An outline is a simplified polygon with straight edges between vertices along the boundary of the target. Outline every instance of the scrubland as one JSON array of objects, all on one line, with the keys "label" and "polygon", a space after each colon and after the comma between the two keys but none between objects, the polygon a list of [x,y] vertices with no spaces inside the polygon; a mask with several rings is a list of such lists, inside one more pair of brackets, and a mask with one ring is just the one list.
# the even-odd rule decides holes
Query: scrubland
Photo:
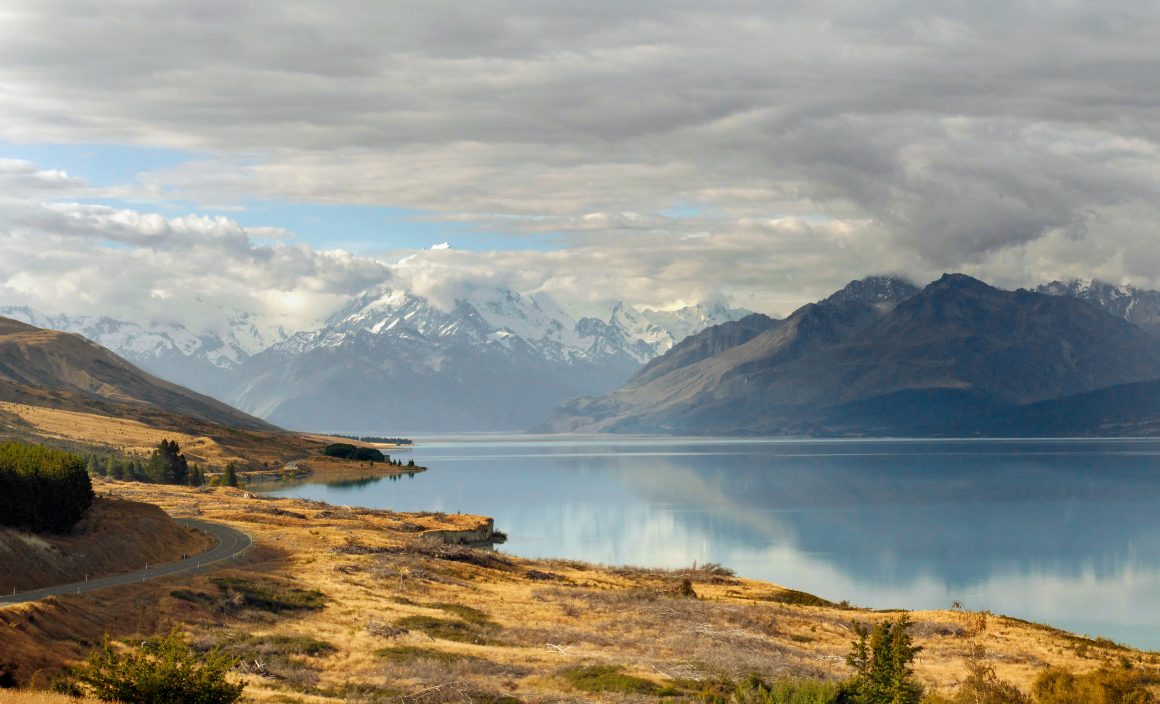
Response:
[{"label": "scrubland", "polygon": [[[594,565],[564,560],[525,560],[499,552],[446,543],[446,538],[488,532],[490,519],[466,515],[393,513],[266,497],[243,491],[103,482],[97,491],[159,505],[175,516],[193,516],[226,523],[252,535],[256,544],[244,555],[205,573],[0,610],[0,660],[16,660],[21,680],[44,687],[64,666],[83,657],[105,634],[132,643],[180,624],[196,649],[219,647],[240,659],[236,674],[247,681],[246,698],[256,702],[476,702],[692,699],[724,682],[755,674],[769,680],[788,675],[837,680],[850,674],[844,660],[854,638],[851,621],[871,622],[896,616],[833,603],[776,585],[744,579],[715,564],[669,570]],[[932,692],[950,692],[964,676],[968,654],[979,645],[997,674],[1027,690],[1037,674],[1052,665],[1082,672],[1109,665],[1149,672],[1160,664],[1158,656],[1004,617],[952,609],[911,613],[915,642],[923,647],[915,662],[916,675]],[[26,704],[57,704],[58,699],[32,697]]]}]

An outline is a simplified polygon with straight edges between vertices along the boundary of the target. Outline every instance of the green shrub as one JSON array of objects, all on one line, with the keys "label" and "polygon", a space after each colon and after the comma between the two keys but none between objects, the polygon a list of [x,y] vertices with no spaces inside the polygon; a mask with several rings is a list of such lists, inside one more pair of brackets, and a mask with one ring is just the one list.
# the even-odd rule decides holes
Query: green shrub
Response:
[{"label": "green shrub", "polygon": [[791,677],[780,678],[768,684],[755,677],[751,677],[746,681],[737,687],[732,700],[738,704],[831,704],[837,701],[841,688],[835,683],[814,679]]},{"label": "green shrub", "polygon": [[330,643],[307,636],[295,635],[271,635],[257,636],[246,634],[238,634],[223,641],[218,645],[222,652],[245,659],[266,658],[286,658],[293,656],[323,657],[338,652],[338,648]]},{"label": "green shrub", "polygon": [[232,704],[239,699],[245,686],[244,682],[230,683],[225,676],[237,661],[215,650],[200,655],[189,648],[179,630],[175,628],[165,638],[153,643],[145,643],[135,650],[122,654],[115,651],[107,636],[102,647],[90,654],[88,660],[74,670],[73,676],[80,687],[98,699],[127,704]]},{"label": "green shrub", "polygon": [[242,607],[273,613],[306,610],[319,610],[325,607],[327,599],[322,592],[315,590],[306,590],[269,581],[257,582],[238,578],[222,577],[209,580],[216,586],[231,597],[224,606],[224,610],[229,611]]},{"label": "green shrub", "polygon": [[657,694],[660,689],[657,684],[649,680],[625,674],[622,667],[610,665],[596,665],[571,668],[563,672],[562,676],[577,690],[589,692],[611,692],[649,694]]},{"label": "green shrub", "polygon": [[434,638],[458,642],[481,644],[496,644],[489,636],[492,628],[483,628],[478,624],[469,623],[462,620],[442,619],[424,615],[412,615],[399,620],[395,625],[408,630],[420,631]]},{"label": "green shrub", "polygon": [[774,594],[762,598],[765,600],[785,604],[836,608],[840,608],[843,606],[809,593],[797,590],[789,589],[785,589]]},{"label": "green shrub", "polygon": [[432,608],[436,608],[460,617],[464,621],[471,624],[482,626],[490,626],[495,625],[488,614],[478,609],[466,605],[447,603],[436,603],[428,605]]}]

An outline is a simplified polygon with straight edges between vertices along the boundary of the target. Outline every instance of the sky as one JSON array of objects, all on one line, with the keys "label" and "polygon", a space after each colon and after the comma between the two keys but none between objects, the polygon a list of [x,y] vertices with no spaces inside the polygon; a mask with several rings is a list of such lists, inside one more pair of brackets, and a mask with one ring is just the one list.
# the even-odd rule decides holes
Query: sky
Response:
[{"label": "sky", "polygon": [[1145,2],[776,2],[743,0],[459,2],[422,1],[6,0],[0,8],[0,304],[136,319],[209,320],[221,309],[250,310],[308,325],[367,287],[408,288],[446,304],[468,285],[507,286],[526,293],[546,292],[574,309],[596,310],[614,301],[665,309],[710,300],[781,316],[866,274],[899,274],[921,283],[958,270],[1007,288],[1080,277],[1160,289],[1160,6]]}]

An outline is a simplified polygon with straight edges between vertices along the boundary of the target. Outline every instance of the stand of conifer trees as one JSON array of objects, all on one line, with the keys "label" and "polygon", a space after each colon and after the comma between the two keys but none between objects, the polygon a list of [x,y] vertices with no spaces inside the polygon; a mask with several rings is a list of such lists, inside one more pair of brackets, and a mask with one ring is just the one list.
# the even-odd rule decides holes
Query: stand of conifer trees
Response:
[{"label": "stand of conifer trees", "polygon": [[83,461],[80,457],[73,454],[36,445],[12,442],[0,444],[0,525],[30,530],[62,533],[68,532],[83,515],[93,501],[92,486]]}]

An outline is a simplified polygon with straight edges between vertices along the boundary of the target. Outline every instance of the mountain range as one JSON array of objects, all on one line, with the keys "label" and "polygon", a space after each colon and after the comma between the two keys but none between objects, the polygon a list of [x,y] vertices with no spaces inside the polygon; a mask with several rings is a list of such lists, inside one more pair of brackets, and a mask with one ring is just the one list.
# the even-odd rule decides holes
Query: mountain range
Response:
[{"label": "mountain range", "polygon": [[[1004,418],[1005,429],[1029,431],[1063,418],[1053,403],[1065,397],[1104,408],[1103,422],[1138,428],[1126,410],[1111,412],[1107,394],[1084,401],[1084,393],[1156,378],[1154,351],[1160,347],[1160,293],[1093,281],[1050,282],[1031,291],[1004,292],[962,275],[951,275],[922,289],[898,277],[868,277],[780,320],[716,304],[660,312],[616,304],[602,317],[573,316],[545,294],[528,295],[501,288],[469,287],[449,308],[407,291],[381,288],[357,296],[312,330],[293,331],[283,322],[243,311],[228,312],[224,327],[196,329],[175,323],[148,324],[97,316],[48,315],[30,308],[0,308],[1,315],[46,328],[79,333],[159,377],[193,389],[285,428],[373,433],[520,430],[541,423],[539,430],[618,432],[831,434],[928,434],[995,433],[988,419]],[[1138,412],[1149,405],[1144,390],[1126,391]],[[1092,417],[1076,407],[1071,417]]]},{"label": "mountain range", "polygon": [[[712,327],[686,340],[646,366],[615,393],[570,401],[539,429],[544,431],[780,435],[1040,435],[1058,432],[1065,417],[1068,434],[1107,432],[1110,427],[1142,429],[1160,409],[1160,338],[1153,334],[1152,293],[1091,284],[1049,284],[1036,291],[1004,291],[962,274],[952,274],[921,289],[899,279],[878,277],[857,281],[823,301],[803,307],[781,321],[758,315]],[[1114,400],[1121,396],[1133,401],[1118,412]]]},{"label": "mountain range", "polygon": [[0,308],[1,315],[46,328],[78,333],[103,345],[142,368],[288,428],[353,432],[521,430],[545,418],[556,405],[574,396],[613,391],[642,365],[704,327],[744,317],[749,312],[718,305],[696,305],[673,311],[660,311],[615,304],[603,318],[571,315],[545,294],[527,295],[505,289],[473,287],[447,310],[411,292],[379,288],[355,298],[316,329],[290,332],[283,323],[246,312],[229,312],[226,325],[215,330],[196,330],[174,323],[145,324],[96,316],[47,315],[29,308]]}]

